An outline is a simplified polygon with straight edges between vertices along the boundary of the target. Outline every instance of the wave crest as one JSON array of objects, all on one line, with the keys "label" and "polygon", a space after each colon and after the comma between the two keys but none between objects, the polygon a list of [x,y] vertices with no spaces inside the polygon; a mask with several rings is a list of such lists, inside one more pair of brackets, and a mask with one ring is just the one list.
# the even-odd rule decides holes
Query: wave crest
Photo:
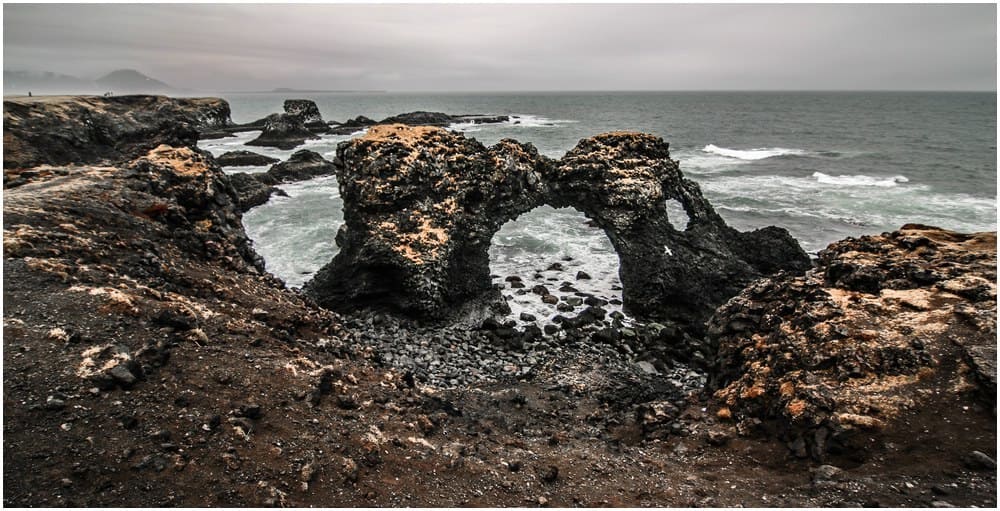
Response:
[{"label": "wave crest", "polygon": [[707,144],[702,150],[703,152],[724,156],[741,160],[751,161],[780,156],[795,155],[804,155],[808,152],[801,149],[779,148],[759,148],[742,150],[725,148],[719,147],[713,144]]},{"label": "wave crest", "polygon": [[815,172],[811,175],[818,183],[842,186],[894,187],[899,183],[906,183],[910,181],[907,177],[900,175],[889,177],[877,177],[862,175],[846,175],[832,176],[819,172]]}]

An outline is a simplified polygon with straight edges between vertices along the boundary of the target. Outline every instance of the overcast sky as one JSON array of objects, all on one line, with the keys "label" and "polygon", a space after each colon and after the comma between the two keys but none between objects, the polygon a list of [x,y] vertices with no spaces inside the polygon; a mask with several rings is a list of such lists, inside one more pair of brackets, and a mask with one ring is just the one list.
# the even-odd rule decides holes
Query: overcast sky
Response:
[{"label": "overcast sky", "polygon": [[327,89],[381,89],[401,91],[552,90],[849,89],[996,90],[996,5],[485,5],[34,5],[4,4],[3,9],[4,69],[53,71],[92,79],[118,68],[133,68],[177,87],[209,91],[270,89],[276,87]]}]

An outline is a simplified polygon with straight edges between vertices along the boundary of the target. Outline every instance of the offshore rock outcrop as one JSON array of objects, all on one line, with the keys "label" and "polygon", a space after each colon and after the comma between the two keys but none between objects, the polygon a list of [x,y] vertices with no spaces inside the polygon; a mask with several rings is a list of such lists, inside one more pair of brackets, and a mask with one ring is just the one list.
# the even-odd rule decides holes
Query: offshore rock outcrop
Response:
[{"label": "offshore rock outcrop", "polygon": [[438,112],[415,111],[389,117],[377,122],[364,116],[360,116],[330,128],[329,133],[347,135],[371,126],[380,125],[401,124],[411,126],[428,126],[445,127],[458,123],[487,124],[502,123],[510,121],[510,116],[504,115],[492,115],[472,114],[454,115]]},{"label": "offshore rock outcrop", "polygon": [[267,172],[260,176],[262,180],[270,184],[275,184],[301,181],[334,174],[336,169],[332,162],[328,161],[319,154],[313,151],[302,149],[292,154],[287,160],[274,164]]},{"label": "offshore rock outcrop", "polygon": [[[504,308],[499,292],[490,285],[487,250],[493,236],[504,223],[542,204],[577,208],[605,231],[620,256],[624,307],[639,317],[672,321],[692,332],[699,332],[711,311],[755,278],[780,269],[803,271],[809,266],[808,258],[786,231],[774,227],[744,234],[728,227],[703,197],[696,184],[683,178],[677,163],[669,158],[668,144],[656,136],[627,132],[610,133],[583,140],[559,162],[543,157],[530,145],[506,139],[488,149],[476,141],[439,128],[381,125],[372,127],[365,136],[340,145],[335,163],[345,207],[345,223],[336,238],[341,251],[304,289],[322,304],[335,310],[368,306],[432,318],[481,314]],[[669,225],[666,200],[680,201],[691,220],[683,233]],[[761,260],[761,250],[746,251],[748,245],[770,245],[778,260]]]},{"label": "offshore rock outcrop", "polygon": [[283,106],[285,113],[296,117],[300,119],[306,128],[315,133],[326,133],[331,129],[327,122],[323,120],[317,105],[314,101],[305,99],[288,99],[284,101]]},{"label": "offshore rock outcrop", "polygon": [[924,433],[910,430],[911,422],[926,430],[927,419],[913,420],[914,416],[941,417],[957,424],[966,415],[996,412],[996,233],[962,234],[920,225],[906,225],[896,232],[839,241],[820,253],[819,266],[801,278],[783,274],[756,282],[719,309],[710,322],[710,334],[719,348],[714,379],[715,396],[721,403],[720,417],[732,417],[744,431],[752,431],[758,424],[786,439],[795,455],[821,458],[828,453],[848,453],[862,457],[881,446],[880,438],[892,434],[903,437]]},{"label": "offshore rock outcrop", "polygon": [[240,210],[245,211],[253,207],[266,203],[272,194],[280,194],[284,193],[273,185],[301,181],[334,174],[336,169],[334,165],[317,153],[304,149],[295,152],[285,161],[277,163],[266,172],[260,173],[237,173],[230,176],[232,184],[236,191],[237,203]]},{"label": "offshore rock outcrop", "polygon": [[299,117],[287,114],[271,114],[264,119],[262,132],[257,138],[245,144],[251,146],[264,146],[287,150],[292,149],[303,144],[306,140],[320,138],[308,129]]},{"label": "offshore rock outcrop", "polygon": [[216,162],[221,166],[258,166],[274,164],[281,160],[274,158],[249,151],[243,150],[237,150],[227,152],[215,157]]},{"label": "offshore rock outcrop", "polygon": [[311,100],[303,99],[286,99],[283,104],[283,109],[286,114],[294,116],[298,118],[307,125],[314,123],[324,123],[323,119],[315,102]]},{"label": "offshore rock outcrop", "polygon": [[195,147],[200,130],[213,130],[232,124],[228,102],[217,98],[170,98],[163,96],[134,95],[106,97],[92,96],[21,98],[4,100],[4,165],[6,182],[11,170],[47,165],[114,163],[129,161],[162,144],[179,147]]}]

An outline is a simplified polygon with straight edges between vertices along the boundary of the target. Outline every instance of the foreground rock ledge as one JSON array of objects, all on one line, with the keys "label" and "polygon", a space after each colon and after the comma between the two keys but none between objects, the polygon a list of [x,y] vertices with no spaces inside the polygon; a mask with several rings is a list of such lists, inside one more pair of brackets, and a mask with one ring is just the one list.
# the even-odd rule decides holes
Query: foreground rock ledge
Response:
[{"label": "foreground rock ledge", "polygon": [[[503,224],[540,205],[575,208],[591,219],[607,234],[620,257],[624,308],[639,317],[672,321],[697,332],[714,308],[737,293],[752,279],[784,269],[802,273],[811,263],[787,230],[772,227],[743,234],[727,226],[692,181],[685,179],[661,137],[631,132],[607,133],[583,140],[558,162],[539,155],[533,146],[506,139],[489,148],[472,139],[439,128],[382,125],[371,128],[367,135],[340,145],[335,161],[346,220],[336,239],[341,251],[304,289],[325,307],[342,310],[368,306],[429,318],[466,317],[505,308],[499,292],[490,285],[488,250],[493,237]],[[690,218],[686,230],[678,231],[668,221],[667,200],[678,201]]]},{"label": "foreground rock ledge", "polygon": [[[819,266],[803,277],[781,276],[756,282],[717,311],[710,323],[710,334],[718,346],[718,364],[714,372],[716,397],[721,402],[720,417],[733,418],[747,433],[761,426],[786,439],[795,455],[822,458],[828,451],[864,457],[877,449],[877,439],[890,434],[900,443],[911,443],[909,436],[952,434],[957,425],[992,408],[995,420],[996,390],[996,232],[964,234],[913,224],[892,233],[839,241],[820,253]],[[977,434],[995,435],[995,431],[965,429],[971,443]]]}]

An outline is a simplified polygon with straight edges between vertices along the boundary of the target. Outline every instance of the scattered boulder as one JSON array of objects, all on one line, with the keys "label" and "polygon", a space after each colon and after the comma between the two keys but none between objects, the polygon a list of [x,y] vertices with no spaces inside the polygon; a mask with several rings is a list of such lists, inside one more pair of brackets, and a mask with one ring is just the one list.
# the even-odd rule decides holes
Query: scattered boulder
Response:
[{"label": "scattered boulder", "polygon": [[996,461],[991,457],[980,451],[973,451],[963,458],[963,462],[967,468],[975,470],[996,470]]}]

